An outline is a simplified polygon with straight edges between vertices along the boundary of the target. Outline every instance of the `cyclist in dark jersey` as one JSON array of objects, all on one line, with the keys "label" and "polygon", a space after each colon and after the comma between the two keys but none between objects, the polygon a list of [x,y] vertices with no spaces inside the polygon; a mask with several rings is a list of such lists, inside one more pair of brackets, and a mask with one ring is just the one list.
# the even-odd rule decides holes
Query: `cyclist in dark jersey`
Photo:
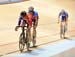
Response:
[{"label": "cyclist in dark jersey", "polygon": [[27,30],[29,41],[30,43],[31,41],[31,33],[32,21],[29,17],[25,11],[22,11],[20,14],[20,16],[18,22],[18,26],[16,26],[15,31],[17,31],[20,25],[21,26],[27,26]]},{"label": "cyclist in dark jersey", "polygon": [[[58,19],[58,23],[60,23],[60,29],[62,29],[62,25],[65,24],[65,29],[66,27],[65,32],[67,30],[68,20],[68,14],[63,8],[59,14]],[[61,31],[60,34],[62,33]],[[65,36],[65,35],[64,34],[64,36]],[[61,36],[60,35],[60,37],[61,37]]]}]

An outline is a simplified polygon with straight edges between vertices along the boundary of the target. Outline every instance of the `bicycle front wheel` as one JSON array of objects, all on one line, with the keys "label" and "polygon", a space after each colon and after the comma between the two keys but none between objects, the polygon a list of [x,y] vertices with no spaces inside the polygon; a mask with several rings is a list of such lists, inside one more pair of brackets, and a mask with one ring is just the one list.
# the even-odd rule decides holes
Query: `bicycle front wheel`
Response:
[{"label": "bicycle front wheel", "polygon": [[23,34],[21,34],[19,38],[19,49],[21,53],[22,53],[24,49],[25,43],[24,44]]}]

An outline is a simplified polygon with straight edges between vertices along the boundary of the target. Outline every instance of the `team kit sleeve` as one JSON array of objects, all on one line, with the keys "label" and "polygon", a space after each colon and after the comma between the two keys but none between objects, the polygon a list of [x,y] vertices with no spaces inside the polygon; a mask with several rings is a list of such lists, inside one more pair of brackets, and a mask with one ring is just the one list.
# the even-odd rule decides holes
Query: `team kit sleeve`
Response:
[{"label": "team kit sleeve", "polygon": [[35,12],[34,16],[38,16],[38,12]]},{"label": "team kit sleeve", "polygon": [[60,17],[61,15],[61,11],[58,16]]},{"label": "team kit sleeve", "polygon": [[22,18],[23,17],[19,17],[18,24],[18,26],[20,26]]},{"label": "team kit sleeve", "polygon": [[38,12],[35,12],[34,16],[38,18],[36,19],[39,19]]},{"label": "team kit sleeve", "polygon": [[66,15],[68,18],[68,13],[66,11]]}]

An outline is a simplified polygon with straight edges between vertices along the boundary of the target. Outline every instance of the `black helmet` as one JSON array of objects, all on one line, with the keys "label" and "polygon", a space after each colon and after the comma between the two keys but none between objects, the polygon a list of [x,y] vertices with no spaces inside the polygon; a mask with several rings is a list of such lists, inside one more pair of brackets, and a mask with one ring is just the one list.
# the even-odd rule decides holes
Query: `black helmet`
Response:
[{"label": "black helmet", "polygon": [[33,8],[32,6],[28,8],[29,13],[30,12],[33,12],[34,10],[34,6]]},{"label": "black helmet", "polygon": [[26,16],[26,11],[23,11],[19,14],[22,16]]}]

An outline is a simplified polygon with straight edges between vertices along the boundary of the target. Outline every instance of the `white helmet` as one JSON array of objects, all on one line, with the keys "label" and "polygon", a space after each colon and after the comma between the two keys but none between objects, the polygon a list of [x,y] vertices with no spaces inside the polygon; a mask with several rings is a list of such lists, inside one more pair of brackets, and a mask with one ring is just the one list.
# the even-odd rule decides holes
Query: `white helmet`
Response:
[{"label": "white helmet", "polygon": [[32,6],[28,8],[29,13],[30,12],[33,12],[34,10],[34,6],[33,8]]},{"label": "white helmet", "polygon": [[60,11],[63,13],[66,11],[63,9]]}]

